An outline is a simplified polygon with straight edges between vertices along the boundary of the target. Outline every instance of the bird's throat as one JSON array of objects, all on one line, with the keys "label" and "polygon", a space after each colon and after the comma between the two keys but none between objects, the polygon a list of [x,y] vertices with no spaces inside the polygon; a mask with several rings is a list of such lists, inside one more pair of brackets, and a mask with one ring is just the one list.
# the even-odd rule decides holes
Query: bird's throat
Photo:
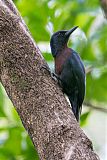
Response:
[{"label": "bird's throat", "polygon": [[65,49],[58,52],[55,58],[55,73],[59,75],[60,75],[61,71],[62,71],[64,62],[68,59],[71,54],[71,50],[69,48],[65,48]]}]

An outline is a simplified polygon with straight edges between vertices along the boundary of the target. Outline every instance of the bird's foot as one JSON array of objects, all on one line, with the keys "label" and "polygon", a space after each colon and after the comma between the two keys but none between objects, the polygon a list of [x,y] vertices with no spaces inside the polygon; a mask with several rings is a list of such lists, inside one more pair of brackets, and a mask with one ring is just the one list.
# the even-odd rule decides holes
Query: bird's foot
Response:
[{"label": "bird's foot", "polygon": [[41,65],[43,66],[39,69],[45,69],[51,76],[54,81],[58,81],[58,75],[52,72],[51,71],[49,67],[47,66],[49,65]]},{"label": "bird's foot", "polygon": [[[51,71],[49,67],[47,66],[49,65],[41,65],[43,66],[39,69],[45,69],[47,72],[48,70],[48,72],[51,76],[51,77],[54,81],[58,83],[58,84],[62,89],[62,82],[60,78],[56,73],[52,72]],[[63,93],[63,90],[62,91]]]},{"label": "bird's foot", "polygon": [[[62,81],[60,77],[55,73],[53,73],[52,72],[53,78],[54,76],[57,81],[58,85],[62,88]],[[63,93],[63,88],[62,91]]]},{"label": "bird's foot", "polygon": [[54,76],[57,80],[60,79],[58,75],[57,74],[53,72],[52,74],[53,78]]},{"label": "bird's foot", "polygon": [[40,70],[43,69],[47,71],[48,71],[49,74],[51,74],[51,71],[49,67],[47,66],[49,65],[42,65],[40,68]]}]

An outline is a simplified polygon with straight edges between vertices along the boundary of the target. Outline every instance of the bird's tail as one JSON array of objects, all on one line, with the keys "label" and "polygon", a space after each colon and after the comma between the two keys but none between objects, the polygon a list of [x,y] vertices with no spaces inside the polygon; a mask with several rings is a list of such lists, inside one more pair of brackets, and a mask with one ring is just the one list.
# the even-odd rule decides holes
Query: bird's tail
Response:
[{"label": "bird's tail", "polygon": [[81,108],[78,103],[77,97],[70,96],[68,97],[70,102],[70,103],[72,107],[72,110],[77,120],[78,122],[80,118],[80,111],[81,113],[80,108]]}]

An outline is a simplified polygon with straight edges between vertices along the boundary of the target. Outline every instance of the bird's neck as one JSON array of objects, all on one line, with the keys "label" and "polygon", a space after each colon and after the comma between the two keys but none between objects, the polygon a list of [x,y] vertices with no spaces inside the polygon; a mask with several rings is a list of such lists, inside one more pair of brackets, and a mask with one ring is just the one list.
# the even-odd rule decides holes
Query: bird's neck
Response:
[{"label": "bird's neck", "polygon": [[56,57],[60,57],[59,56],[64,54],[66,50],[68,50],[67,44],[64,46],[60,47],[56,49]]}]

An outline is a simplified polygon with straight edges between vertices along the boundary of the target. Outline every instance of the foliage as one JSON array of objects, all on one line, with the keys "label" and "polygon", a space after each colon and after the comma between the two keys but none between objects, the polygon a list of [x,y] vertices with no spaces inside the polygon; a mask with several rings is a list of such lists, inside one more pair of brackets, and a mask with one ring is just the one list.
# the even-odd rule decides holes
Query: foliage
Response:
[{"label": "foliage", "polygon": [[[14,0],[17,6],[27,25],[30,30],[33,37],[39,46],[44,56],[48,63],[52,65],[53,58],[50,53],[49,46],[49,42],[51,34],[56,31],[59,30],[69,29],[78,24],[79,29],[72,34],[71,39],[69,43],[69,46],[76,50],[82,58],[86,67],[86,68],[91,67],[91,71],[87,75],[87,81],[86,96],[85,100],[97,104],[101,103],[106,104],[107,102],[107,93],[106,91],[107,85],[106,81],[107,77],[107,63],[106,65],[107,57],[107,40],[106,42],[107,36],[107,22],[104,20],[102,12],[100,8],[100,5],[97,0],[92,1],[88,0],[58,0],[60,1],[54,0],[22,0]],[[29,138],[22,125],[18,116],[6,94],[2,86],[0,86],[0,159],[5,160],[27,160],[29,159],[34,160],[38,159],[32,144]],[[81,116],[81,125],[86,124],[86,121],[91,112],[89,110]]]}]

